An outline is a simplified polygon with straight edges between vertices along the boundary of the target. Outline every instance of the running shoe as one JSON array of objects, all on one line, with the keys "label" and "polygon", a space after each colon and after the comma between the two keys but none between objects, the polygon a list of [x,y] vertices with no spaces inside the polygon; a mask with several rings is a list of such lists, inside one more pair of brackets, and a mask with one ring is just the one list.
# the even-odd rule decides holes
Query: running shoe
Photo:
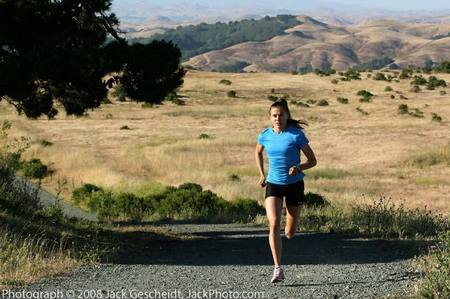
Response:
[{"label": "running shoe", "polygon": [[285,277],[284,278],[284,273],[282,269],[282,268],[279,267],[274,269],[273,276],[271,280],[271,283],[275,283],[283,281]]}]

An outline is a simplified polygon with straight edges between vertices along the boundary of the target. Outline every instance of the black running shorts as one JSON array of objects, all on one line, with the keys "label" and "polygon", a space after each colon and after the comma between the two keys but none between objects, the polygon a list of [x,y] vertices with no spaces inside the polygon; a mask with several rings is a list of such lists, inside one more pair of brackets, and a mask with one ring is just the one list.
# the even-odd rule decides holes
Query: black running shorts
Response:
[{"label": "black running shorts", "polygon": [[293,206],[298,206],[304,202],[304,181],[300,179],[300,181],[292,184],[284,185],[275,184],[268,182],[266,184],[266,189],[265,198],[270,197],[276,197],[281,199],[285,198],[286,205]]}]

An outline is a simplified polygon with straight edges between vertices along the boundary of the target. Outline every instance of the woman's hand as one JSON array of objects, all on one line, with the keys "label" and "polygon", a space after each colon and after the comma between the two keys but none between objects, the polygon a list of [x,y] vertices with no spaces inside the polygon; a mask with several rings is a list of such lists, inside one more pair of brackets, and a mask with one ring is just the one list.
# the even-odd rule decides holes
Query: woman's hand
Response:
[{"label": "woman's hand", "polygon": [[262,188],[266,186],[266,177],[264,176],[260,176],[260,178],[258,182],[258,186],[259,184]]},{"label": "woman's hand", "polygon": [[292,176],[297,175],[300,171],[299,167],[297,166],[292,166],[289,170],[289,175]]}]

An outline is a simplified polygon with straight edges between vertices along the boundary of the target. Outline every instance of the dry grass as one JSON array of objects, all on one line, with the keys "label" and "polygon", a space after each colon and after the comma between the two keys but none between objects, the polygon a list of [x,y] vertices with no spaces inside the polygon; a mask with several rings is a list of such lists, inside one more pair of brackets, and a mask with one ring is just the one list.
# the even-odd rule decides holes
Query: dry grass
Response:
[{"label": "dry grass", "polygon": [[[186,77],[184,85],[179,92],[187,103],[184,107],[169,103],[152,108],[142,109],[138,103],[113,103],[91,112],[88,117],[76,118],[59,115],[56,120],[29,120],[17,115],[5,102],[0,103],[0,118],[11,120],[13,125],[11,135],[30,137],[33,141],[31,149],[26,152],[26,158],[36,157],[51,165],[55,173],[43,181],[44,186],[51,191],[56,192],[58,178],[67,178],[69,185],[63,196],[68,199],[72,189],[83,183],[91,183],[122,190],[145,190],[147,186],[162,184],[177,185],[186,182],[196,182],[228,199],[243,197],[261,199],[264,191],[255,185],[258,178],[254,160],[254,149],[258,133],[269,124],[266,112],[271,102],[266,99],[273,87],[277,97],[287,93],[292,99],[327,99],[331,106],[321,107],[313,105],[309,108],[291,106],[293,116],[307,120],[311,124],[305,130],[318,159],[317,171],[326,173],[331,171],[335,174],[306,177],[307,191],[322,193],[331,201],[348,203],[371,200],[382,195],[404,203],[412,208],[425,206],[445,214],[450,214],[450,169],[447,152],[440,156],[444,161],[423,166],[407,162],[419,157],[441,153],[442,148],[448,146],[450,111],[449,98],[440,95],[439,90],[416,93],[410,92],[410,80],[388,83],[396,91],[400,91],[409,100],[390,99],[391,92],[385,92],[386,82],[368,79],[334,84],[330,82],[336,76],[326,77],[270,73],[226,74],[191,71]],[[396,113],[400,103],[423,110],[425,117],[421,119]],[[376,94],[371,103],[360,103],[356,92],[364,89]],[[435,111],[444,119],[441,123],[431,122],[431,115]],[[343,105],[336,101],[339,96],[349,98],[349,105]],[[225,93],[231,89],[237,92],[238,98],[228,98]],[[369,113],[366,117],[354,109],[359,106]],[[42,138],[55,144],[45,147],[40,144]],[[231,87],[218,83],[222,79],[231,80]],[[450,75],[438,74],[440,78],[450,81]],[[199,134],[208,134],[211,138],[199,139]],[[239,176],[239,180],[229,179],[232,174]],[[119,130],[126,124],[131,130]]]},{"label": "dry grass", "polygon": [[44,238],[39,238],[39,236],[29,236],[25,238],[21,237],[7,230],[0,230],[0,251],[2,259],[0,261],[0,289],[12,286],[15,286],[36,281],[42,278],[66,272],[82,264],[77,258],[72,258],[68,252],[64,251],[56,245],[49,249],[49,242]]}]

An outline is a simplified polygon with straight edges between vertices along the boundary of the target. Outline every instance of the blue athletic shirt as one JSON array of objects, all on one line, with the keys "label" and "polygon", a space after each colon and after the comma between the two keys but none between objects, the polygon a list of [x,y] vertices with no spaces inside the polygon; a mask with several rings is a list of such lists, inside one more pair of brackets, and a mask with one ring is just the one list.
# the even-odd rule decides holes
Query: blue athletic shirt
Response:
[{"label": "blue athletic shirt", "polygon": [[303,146],[309,143],[303,131],[293,126],[289,126],[287,129],[279,134],[274,132],[272,128],[265,129],[258,137],[258,143],[264,146],[266,150],[269,162],[269,170],[267,180],[269,183],[284,185],[296,183],[304,178],[304,173],[302,172],[294,176],[289,176],[289,168],[299,164],[300,162],[300,151]]}]

